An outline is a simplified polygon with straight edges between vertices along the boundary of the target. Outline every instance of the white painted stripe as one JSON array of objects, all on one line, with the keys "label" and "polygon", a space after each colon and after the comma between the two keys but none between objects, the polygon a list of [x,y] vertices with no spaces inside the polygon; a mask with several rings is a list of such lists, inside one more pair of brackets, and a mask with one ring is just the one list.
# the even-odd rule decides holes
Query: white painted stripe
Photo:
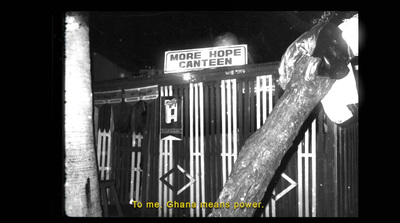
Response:
[{"label": "white painted stripe", "polygon": [[130,200],[134,200],[138,201],[135,199],[134,198],[134,178],[135,170],[134,172],[135,164],[135,157],[136,159],[135,154],[136,156],[135,152],[132,152],[131,155],[131,171],[130,175],[131,179],[130,184]]},{"label": "white painted stripe", "polygon": [[260,118],[261,113],[260,110],[261,110],[260,93],[261,87],[260,78],[258,75],[256,78],[256,128],[259,129],[261,125],[260,123],[261,121],[261,116]]},{"label": "white painted stripe", "polygon": [[263,125],[265,122],[267,118],[267,102],[268,104],[267,95],[267,76],[263,76],[261,77],[262,81],[262,115],[263,117],[261,125]]},{"label": "white painted stripe", "polygon": [[[276,208],[275,199],[273,198],[271,198],[271,206],[272,214],[271,212],[272,217],[276,217],[276,210],[275,206]],[[273,191],[273,195],[277,194],[275,192],[275,188]]]},{"label": "white painted stripe", "polygon": [[313,154],[312,159],[312,217],[316,217],[316,119],[312,122],[311,137],[311,153]]},{"label": "white painted stripe", "polygon": [[226,180],[226,146],[225,148],[226,142],[226,138],[225,134],[226,130],[225,118],[226,120],[225,101],[226,97],[225,96],[225,82],[223,79],[221,82],[221,118],[222,132],[221,137],[222,145],[222,169],[223,185],[225,184]]},{"label": "white painted stripe", "polygon": [[101,165],[100,163],[101,147],[101,136],[102,138],[100,128],[98,129],[97,138],[97,161],[99,169],[100,169]]},{"label": "white painted stripe", "polygon": [[302,159],[303,159],[301,155],[302,151],[302,144],[301,142],[298,146],[297,155],[297,160],[298,164],[297,165],[298,169],[297,173],[298,171],[298,215],[299,217],[303,217],[303,176],[302,171],[303,166],[302,163]]},{"label": "white painted stripe", "polygon": [[[166,171],[167,172],[171,169],[173,168],[173,141],[171,140],[166,140],[169,145],[168,146],[168,155],[169,163],[168,167]],[[173,191],[169,188],[168,187],[169,199],[168,201],[173,201]],[[174,185],[173,182],[173,174],[169,174],[169,181],[170,185]],[[173,215],[173,209],[171,208],[167,210],[169,210],[169,216],[172,217]]]},{"label": "white painted stripe", "polygon": [[[189,92],[189,115],[190,129],[189,133],[190,133],[189,141],[190,153],[190,175],[193,176],[194,176],[194,170],[193,165],[194,167],[193,152],[194,147],[193,142],[194,139],[193,126],[194,128],[193,123],[193,98],[194,98],[193,93],[194,93],[193,90],[194,87],[192,83],[190,83]],[[194,184],[190,185],[190,203],[193,203],[194,201]],[[194,216],[194,209],[192,208],[190,208],[190,215],[191,217]]]},{"label": "white painted stripe", "polygon": [[[201,163],[201,198],[202,198],[200,202],[206,202],[205,197],[205,171],[204,164],[205,166],[204,157],[205,155],[204,150],[204,108],[203,87],[203,83],[199,83],[199,87],[200,107],[200,143]],[[202,215],[204,218],[206,214],[206,210],[204,207],[202,210]]]},{"label": "white painted stripe", "polygon": [[231,99],[232,101],[231,94],[231,84],[230,80],[227,80],[226,83],[227,95],[226,99],[227,103],[227,125],[228,123],[227,131],[228,155],[227,157],[228,161],[228,168],[227,177],[228,177],[231,171],[232,165],[232,125],[231,121],[232,117]]},{"label": "white painted stripe", "polygon": [[108,147],[107,162],[107,167],[109,167],[110,168],[107,172],[107,178],[105,179],[109,180],[110,178],[111,168],[111,154],[112,146],[111,141],[112,143],[111,131],[109,131],[108,138]]},{"label": "white painted stripe", "polygon": [[[162,140],[163,146],[163,154],[164,152],[163,161],[163,170],[162,175],[163,175],[167,172],[168,162],[166,154],[167,153],[167,149],[168,143],[167,145],[167,140]],[[164,183],[163,186],[163,213],[165,217],[167,216],[167,212],[168,208],[166,208],[167,197],[168,189],[166,185]]]},{"label": "white painted stripe", "polygon": [[101,180],[104,180],[104,172],[103,168],[105,167],[105,156],[106,138],[107,136],[105,130],[102,132],[100,132],[99,137],[101,141],[100,148],[101,146],[101,158],[100,156],[101,162],[100,167],[102,168],[101,173]]},{"label": "white painted stripe", "polygon": [[[194,100],[195,106],[195,152],[198,153],[199,151],[199,110],[198,91],[198,84],[195,84],[194,92],[195,94]],[[195,199],[196,204],[199,204],[200,198],[200,192],[199,194],[200,188],[199,169],[199,156],[195,156],[195,168],[196,188],[196,201]],[[200,205],[196,205],[196,216],[199,217],[200,211]]]},{"label": "white painted stripe", "polygon": [[[305,217],[309,217],[309,158],[305,158],[304,171],[305,172],[304,175],[305,175],[304,180],[304,187],[305,187],[304,191],[305,197],[304,199],[305,203],[304,202],[305,208]],[[305,145],[305,153],[309,153],[309,129],[307,129],[304,137]]]},{"label": "white painted stripe", "polygon": [[[171,140],[167,140],[168,144],[168,167],[166,171],[167,172],[171,169],[173,168],[173,141]],[[168,190],[169,200],[167,201],[173,201],[173,192],[170,188],[166,189]],[[169,85],[168,90],[168,96],[173,96],[173,90],[172,85]],[[173,174],[170,174],[168,178],[169,178],[169,181],[170,185],[174,185],[173,182]],[[168,209],[169,211],[169,217],[172,217],[173,215],[173,209]]]},{"label": "white painted stripe", "polygon": [[273,108],[273,97],[272,93],[273,87],[273,82],[272,75],[268,75],[269,82],[269,86],[268,91],[269,99],[268,101],[269,103],[268,110],[269,108],[268,113],[269,114],[272,112]]},{"label": "white painted stripe", "polygon": [[137,201],[141,201],[140,196],[141,189],[140,186],[142,182],[141,177],[140,179],[141,168],[140,170],[141,156],[141,152],[138,152],[138,161],[136,163],[136,175],[137,173],[136,178],[136,199]]},{"label": "white painted stripe", "polygon": [[168,89],[168,87],[166,86],[164,86],[164,95],[162,96],[169,96]]}]

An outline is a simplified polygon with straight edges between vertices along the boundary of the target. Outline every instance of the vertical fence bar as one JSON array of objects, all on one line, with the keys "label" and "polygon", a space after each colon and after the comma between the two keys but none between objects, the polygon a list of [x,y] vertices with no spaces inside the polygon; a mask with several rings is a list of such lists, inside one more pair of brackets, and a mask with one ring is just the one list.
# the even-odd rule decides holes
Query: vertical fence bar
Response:
[{"label": "vertical fence bar", "polygon": [[[160,139],[160,137],[158,137],[159,142],[159,168],[158,177],[161,177],[163,174],[163,157],[164,159],[163,150],[163,143]],[[163,197],[162,191],[163,187],[162,181],[158,179],[158,185],[159,183],[158,192],[158,200],[164,207],[164,209],[166,209],[162,199]],[[162,97],[164,96],[164,87],[161,86],[160,89],[160,102]],[[160,207],[158,210],[158,216],[161,217],[162,217],[162,210]],[[162,109],[161,105],[160,107],[160,111]]]},{"label": "vertical fence bar", "polygon": [[101,160],[100,161],[101,154],[101,147],[102,139],[101,139],[102,137],[101,132],[99,127],[97,137],[97,161],[100,173],[101,173],[101,162],[100,164]]},{"label": "vertical fence bar", "polygon": [[[169,160],[168,167],[166,171],[167,173],[173,166],[173,141],[171,140],[164,140],[169,144],[168,147],[168,156]],[[173,191],[171,189],[167,188],[167,189],[169,193],[169,200],[167,201],[173,201]],[[173,184],[173,174],[169,174],[169,182],[172,186]],[[169,208],[169,217],[172,217],[173,215],[173,209],[171,208]]]},{"label": "vertical fence bar", "polygon": [[106,161],[107,157],[107,151],[108,141],[107,132],[105,132],[104,136],[103,134],[102,155],[102,180],[106,180],[106,169],[107,165]]},{"label": "vertical fence bar", "polygon": [[298,166],[297,164],[298,170],[298,215],[299,217],[303,217],[303,180],[302,167],[303,169],[302,158],[303,160],[301,153],[302,155],[302,143],[299,143],[297,153]]},{"label": "vertical fence bar", "polygon": [[105,129],[102,133],[100,139],[101,137],[101,180],[105,180],[105,162],[106,146],[106,139],[107,139],[106,135],[106,131]]},{"label": "vertical fence bar", "polygon": [[[167,172],[168,162],[167,149],[168,145],[166,140],[162,140],[163,147],[163,151],[162,155],[163,159],[163,170],[162,175],[163,175]],[[163,189],[163,213],[164,217],[166,217],[168,213],[167,214],[168,209],[166,207],[168,188],[163,184],[162,183]]]},{"label": "vertical fence bar", "polygon": [[243,82],[244,88],[244,97],[243,104],[244,102],[243,115],[243,120],[244,118],[243,125],[243,143],[241,144],[244,144],[244,141],[248,138],[249,134],[249,119],[250,115],[249,98],[250,98],[249,93],[249,78],[246,78],[244,84]]},{"label": "vertical fence bar", "polygon": [[343,127],[343,165],[344,163],[343,170],[344,174],[343,181],[344,179],[343,186],[343,192],[344,212],[344,216],[348,216],[349,211],[348,200],[347,201],[348,195],[348,180],[349,168],[347,160],[348,158],[348,137],[347,135],[348,129],[347,127]]},{"label": "vertical fence bar", "polygon": [[111,165],[111,139],[112,141],[111,136],[111,131],[110,129],[107,139],[108,137],[107,144],[107,157],[106,176],[106,180],[109,180],[110,179]]},{"label": "vertical fence bar", "polygon": [[[168,151],[167,155],[168,159],[168,167],[167,167],[165,172],[168,172],[173,166],[173,141],[171,140],[165,140],[168,145]],[[168,194],[168,201],[173,201],[173,192],[171,189],[167,188]],[[170,85],[167,90],[167,96],[173,96],[173,90],[172,85]],[[173,174],[169,174],[168,179],[169,177],[169,182],[172,186],[173,184]],[[169,217],[172,217],[173,213],[173,209],[171,208],[167,210],[169,210]],[[166,185],[165,187],[167,187]]]},{"label": "vertical fence bar", "polygon": [[226,86],[227,94],[226,98],[227,104],[227,128],[227,141],[228,157],[227,155],[228,163],[228,168],[227,177],[228,177],[231,171],[232,165],[232,119],[232,114],[231,99],[232,101],[231,94],[231,82],[230,80],[226,80]]},{"label": "vertical fence bar", "polygon": [[262,126],[265,123],[270,112],[270,111],[266,109],[268,108],[267,106],[270,101],[268,100],[266,94],[267,96],[267,76],[263,76],[263,89],[262,87],[263,91],[263,117]]},{"label": "vertical fence bar", "polygon": [[303,174],[305,175],[304,180],[305,192],[304,190],[305,198],[305,217],[309,217],[309,155],[308,157],[309,151],[309,141],[308,137],[309,135],[309,131],[307,128],[305,135],[305,150],[304,155],[305,159],[304,170],[305,173]]},{"label": "vertical fence bar", "polygon": [[[237,157],[237,149],[238,143],[237,130],[237,86],[236,79],[233,79],[232,82],[232,92],[233,98],[232,96],[233,104],[233,143],[233,156],[234,158],[233,163],[236,161]],[[241,89],[240,92],[241,94]]]},{"label": "vertical fence bar", "polygon": [[[190,122],[191,118],[190,107],[191,99],[189,96],[189,92],[191,88],[189,84],[185,85],[184,86],[184,132],[183,153],[183,166],[185,170],[190,170],[191,161],[192,157],[191,148],[189,145],[190,141],[190,137],[189,132],[191,128]],[[183,193],[183,198],[181,198],[185,201],[191,201],[190,195],[192,190],[192,186],[190,186],[188,191],[190,192],[188,194],[186,190]],[[190,211],[192,208],[189,209],[185,209],[183,210],[184,216],[190,216]],[[185,177],[183,177],[183,182],[185,182]]]},{"label": "vertical fence bar", "polygon": [[[190,135],[189,139],[190,155],[190,175],[193,176],[194,176],[193,159],[193,151],[194,147],[193,142],[194,138],[193,127],[194,122],[193,117],[193,107],[194,91],[193,89],[194,87],[192,83],[190,83],[189,92],[189,115],[190,129],[189,131]],[[194,201],[194,184],[190,185],[190,203],[193,203]],[[193,216],[194,214],[194,209],[192,208],[190,208],[190,216]]]},{"label": "vertical fence bar", "polygon": [[[168,163],[168,154],[167,150],[168,148],[168,144],[166,140],[162,140],[163,148],[163,155],[162,153],[163,159],[163,170],[162,174],[164,175],[168,170],[167,171]],[[166,218],[168,210],[166,207],[165,209],[168,195],[168,187],[167,189],[166,185],[162,184],[163,188],[163,211],[164,209],[163,213]],[[168,96],[167,86],[164,86],[164,95],[162,96]]]},{"label": "vertical fence bar", "polygon": [[102,168],[101,179],[103,180],[107,179],[105,178],[106,164],[106,158],[108,139],[106,134],[108,133],[104,130],[104,133],[102,137],[102,154],[101,158],[102,162],[101,166]]},{"label": "vertical fence bar", "polygon": [[141,160],[141,152],[138,152],[138,160],[136,164],[136,175],[137,173],[136,180],[137,180],[136,183],[136,200],[141,202],[142,201],[140,195],[142,194],[141,191],[141,187],[140,189],[142,182],[142,180],[140,176],[141,176],[141,170],[140,166]]},{"label": "vertical fence bar", "polygon": [[259,78],[262,79],[262,86],[259,87],[262,89],[262,117],[263,117],[261,125],[263,125],[265,122],[267,118],[267,104],[269,101],[266,96],[267,94],[267,86],[266,79],[267,81],[267,76],[263,76]]},{"label": "vertical fence bar", "polygon": [[[173,166],[173,140],[160,140],[159,149],[159,177],[167,173]],[[167,201],[172,201],[174,196],[173,191],[168,188],[166,184],[165,186],[160,179],[159,182],[159,201],[163,209],[160,208],[158,212],[159,216],[172,217],[173,215],[173,209],[171,208],[169,209],[166,207]],[[160,97],[169,96],[173,96],[173,86],[172,85],[168,86],[160,86]],[[167,178],[169,183],[173,185],[174,179],[173,175],[171,173]],[[136,173],[141,177],[140,176],[140,172]],[[138,165],[137,169],[140,171]]]},{"label": "vertical fence bar", "polygon": [[261,84],[261,80],[260,76],[257,76],[256,79],[256,86],[255,84],[256,92],[256,108],[255,106],[256,112],[256,129],[259,129],[261,125],[261,100],[260,96]]},{"label": "vertical fence bar", "polygon": [[252,110],[257,107],[254,96],[257,94],[255,94],[256,84],[254,79],[251,79],[249,84],[250,102],[249,114],[250,120],[250,135],[254,133],[255,132],[257,128],[256,127],[256,112]]},{"label": "vertical fence bar", "polygon": [[131,155],[131,163],[130,180],[130,201],[132,201],[136,200],[137,202],[136,198],[136,196],[134,200],[134,183],[135,169],[135,162],[136,156],[135,158],[136,152],[132,152]]},{"label": "vertical fence bar", "polygon": [[311,131],[311,144],[312,162],[312,217],[316,217],[316,119],[312,122]]},{"label": "vertical fence bar", "polygon": [[[199,202],[206,202],[205,197],[205,180],[204,173],[205,175],[204,164],[205,166],[204,157],[205,156],[204,149],[204,111],[203,84],[201,81],[199,84],[199,92],[200,112],[200,147],[201,167],[201,201]],[[204,207],[202,210],[202,215],[204,218],[206,214],[206,210]]]},{"label": "vertical fence bar", "polygon": [[[113,116],[114,118],[113,110],[111,107],[110,122],[110,128],[107,134],[106,141],[107,145],[106,147],[107,151],[106,155],[107,159],[105,170],[106,170],[106,174],[105,179],[108,180],[110,179],[111,165],[111,144],[112,139],[111,134],[113,132],[114,126],[113,122],[114,124]],[[107,194],[109,193],[109,189],[107,189]]]},{"label": "vertical fence bar", "polygon": [[268,110],[269,108],[268,113],[269,115],[272,112],[273,108],[273,91],[272,93],[273,87],[273,82],[272,75],[268,75],[269,84],[267,85],[269,86],[268,91],[269,98],[268,103],[269,103]]},{"label": "vertical fence bar", "polygon": [[226,105],[225,100],[226,100],[225,93],[225,82],[223,79],[221,82],[221,118],[222,132],[221,136],[222,148],[222,154],[221,152],[222,158],[222,169],[223,185],[225,184],[226,180],[226,146],[226,126],[225,122],[226,118],[226,114],[225,105]]},{"label": "vertical fence bar", "polygon": [[[195,108],[195,138],[195,168],[196,188],[195,186],[196,194],[196,198],[195,202],[199,204],[200,196],[200,189],[199,170],[199,119],[198,121],[199,114],[199,110],[198,91],[198,84],[195,84],[194,92],[195,96],[194,98]],[[196,204],[196,216],[199,217],[200,211],[200,206]]]},{"label": "vertical fence bar", "polygon": [[[276,202],[274,198],[271,198],[271,207],[272,211],[271,209],[272,214],[271,212],[272,217],[276,217],[276,204],[275,204]],[[277,194],[275,192],[275,188],[273,191],[273,195]]]},{"label": "vertical fence bar", "polygon": [[269,217],[269,212],[270,206],[269,208],[270,205],[268,201],[266,205],[266,206],[264,210],[264,211],[261,216],[264,217]]}]

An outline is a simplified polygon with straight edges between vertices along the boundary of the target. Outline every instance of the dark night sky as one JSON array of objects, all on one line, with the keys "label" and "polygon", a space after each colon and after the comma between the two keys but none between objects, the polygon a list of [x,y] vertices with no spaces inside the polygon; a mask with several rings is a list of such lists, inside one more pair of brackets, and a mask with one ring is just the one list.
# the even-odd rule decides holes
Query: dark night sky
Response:
[{"label": "dark night sky", "polygon": [[241,11],[212,11],[208,12],[196,11],[118,12],[94,12],[90,13],[90,32],[91,50],[106,57],[121,67],[133,72],[148,66],[158,69],[163,69],[164,52],[170,50],[176,50],[207,47],[211,47],[215,37],[225,32],[232,32],[238,36],[240,44],[247,44],[249,52],[253,58],[255,63],[261,63],[275,61],[279,61],[288,46],[299,36],[313,26],[313,19],[321,17],[323,11],[282,12],[258,11],[247,12]]}]

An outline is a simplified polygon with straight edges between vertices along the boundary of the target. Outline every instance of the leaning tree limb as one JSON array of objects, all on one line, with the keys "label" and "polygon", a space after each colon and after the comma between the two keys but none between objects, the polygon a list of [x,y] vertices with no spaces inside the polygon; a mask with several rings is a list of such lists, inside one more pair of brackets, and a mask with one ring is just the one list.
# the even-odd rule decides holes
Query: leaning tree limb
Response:
[{"label": "leaning tree limb", "polygon": [[[231,173],[220,194],[217,202],[229,203],[229,208],[214,208],[210,216],[217,217],[238,217],[253,216],[256,208],[252,207],[246,208],[235,208],[234,203],[259,203],[262,199],[273,176],[286,152],[290,148],[302,125],[314,108],[329,91],[335,81],[335,75],[342,78],[345,69],[343,65],[349,63],[349,58],[346,54],[347,46],[341,37],[339,29],[335,26],[320,24],[311,29],[296,40],[288,49],[282,58],[281,65],[282,71],[280,79],[280,84],[285,91],[263,126],[247,139],[240,152]],[[328,41],[330,37],[336,41]],[[340,41],[340,46],[334,45]],[[316,54],[320,57],[312,57]]]}]

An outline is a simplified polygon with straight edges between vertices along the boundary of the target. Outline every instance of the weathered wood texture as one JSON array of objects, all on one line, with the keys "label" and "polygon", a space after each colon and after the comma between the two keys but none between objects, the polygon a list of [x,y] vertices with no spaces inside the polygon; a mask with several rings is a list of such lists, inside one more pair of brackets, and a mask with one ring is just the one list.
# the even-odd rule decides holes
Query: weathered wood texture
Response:
[{"label": "weathered wood texture", "polygon": [[232,171],[217,201],[231,204],[229,208],[213,209],[211,216],[231,217],[252,216],[257,208],[238,208],[234,209],[234,203],[247,203],[260,202],[264,195],[271,180],[283,157],[297,135],[303,123],[314,108],[327,93],[336,80],[325,77],[317,76],[312,80],[305,81],[305,73],[310,57],[302,57],[295,68],[291,80],[287,85],[284,93],[264,125],[247,139],[241,150],[235,163]]}]

